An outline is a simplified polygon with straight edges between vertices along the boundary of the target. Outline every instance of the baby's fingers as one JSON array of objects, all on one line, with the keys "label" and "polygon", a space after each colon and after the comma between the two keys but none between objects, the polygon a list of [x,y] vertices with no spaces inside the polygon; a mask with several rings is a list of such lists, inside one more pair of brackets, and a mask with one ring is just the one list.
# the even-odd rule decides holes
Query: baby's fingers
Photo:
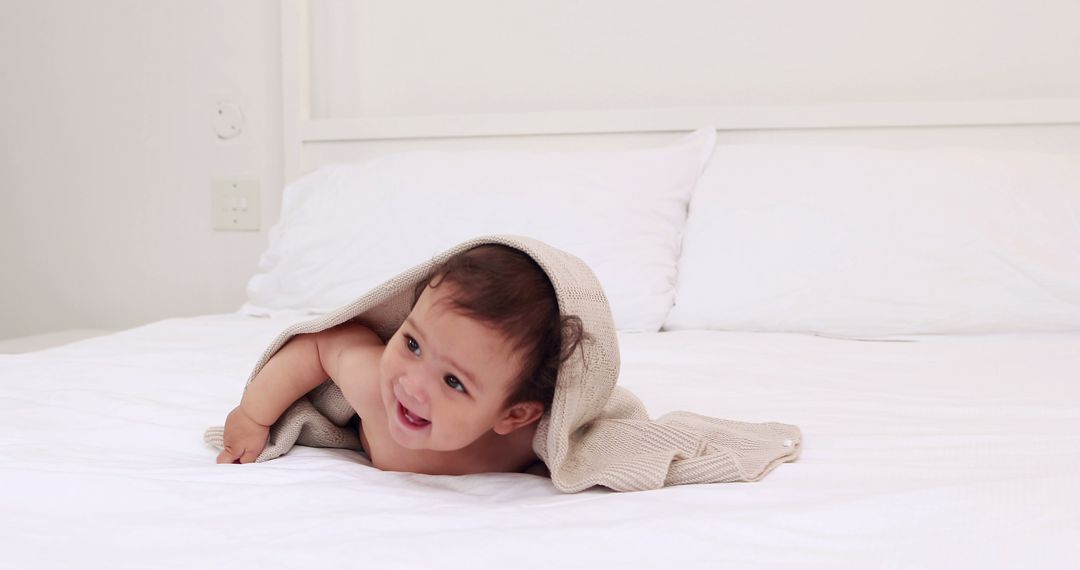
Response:
[{"label": "baby's fingers", "polygon": [[240,463],[251,463],[255,461],[259,455],[262,449],[254,448],[256,449],[247,448],[240,458]]},{"label": "baby's fingers", "polygon": [[235,462],[238,456],[234,452],[229,446],[226,446],[220,453],[217,457],[216,462],[219,464],[228,463],[230,464]]},{"label": "baby's fingers", "polygon": [[225,463],[236,463],[238,462],[243,464],[255,462],[261,452],[261,448],[249,446],[240,449],[230,446],[226,446],[224,450],[218,455],[216,462],[220,464]]}]

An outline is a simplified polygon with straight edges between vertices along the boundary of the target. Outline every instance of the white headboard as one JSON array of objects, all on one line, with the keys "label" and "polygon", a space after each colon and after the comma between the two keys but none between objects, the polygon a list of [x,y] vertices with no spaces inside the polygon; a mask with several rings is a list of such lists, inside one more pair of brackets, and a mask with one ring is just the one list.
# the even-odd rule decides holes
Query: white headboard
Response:
[{"label": "white headboard", "polygon": [[[1070,28],[1080,19],[1080,2],[1055,0],[1036,16],[1017,17],[1005,3],[913,1],[890,6],[853,0],[746,2],[734,0],[703,0],[674,3],[649,0],[554,1],[539,3],[468,0],[442,3],[419,0],[283,0],[281,20],[285,182],[326,162],[351,161],[399,150],[425,148],[612,148],[649,145],[679,132],[710,125],[718,129],[718,144],[765,141],[886,146],[965,145],[1080,151],[1080,36]],[[971,29],[971,9],[979,10],[979,26]]]}]

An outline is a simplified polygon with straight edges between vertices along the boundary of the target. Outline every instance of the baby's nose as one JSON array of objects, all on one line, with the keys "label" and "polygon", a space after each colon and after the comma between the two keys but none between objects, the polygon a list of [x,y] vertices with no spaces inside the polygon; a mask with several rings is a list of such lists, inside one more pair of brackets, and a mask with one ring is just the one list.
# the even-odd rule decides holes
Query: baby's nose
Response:
[{"label": "baby's nose", "polygon": [[428,401],[428,397],[423,386],[423,382],[419,381],[417,375],[413,374],[411,375],[403,376],[400,381],[405,396],[413,400],[409,403],[419,405],[427,405]]}]

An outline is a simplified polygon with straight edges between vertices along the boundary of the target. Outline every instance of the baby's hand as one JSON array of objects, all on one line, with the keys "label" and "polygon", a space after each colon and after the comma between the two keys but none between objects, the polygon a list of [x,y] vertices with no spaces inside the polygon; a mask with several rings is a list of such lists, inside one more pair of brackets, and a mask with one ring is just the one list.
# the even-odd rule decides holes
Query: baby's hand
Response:
[{"label": "baby's hand", "polygon": [[239,405],[227,415],[224,430],[224,448],[217,458],[217,463],[253,463],[265,446],[269,432],[269,426],[262,425],[249,418],[241,408]]}]

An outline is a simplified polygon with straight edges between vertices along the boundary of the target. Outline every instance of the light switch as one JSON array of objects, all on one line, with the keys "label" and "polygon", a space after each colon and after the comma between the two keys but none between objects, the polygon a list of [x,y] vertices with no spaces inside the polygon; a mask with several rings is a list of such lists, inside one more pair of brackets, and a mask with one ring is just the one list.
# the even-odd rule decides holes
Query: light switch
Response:
[{"label": "light switch", "polygon": [[213,225],[214,230],[258,230],[260,225],[259,190],[259,184],[257,180],[220,179],[212,181]]}]

